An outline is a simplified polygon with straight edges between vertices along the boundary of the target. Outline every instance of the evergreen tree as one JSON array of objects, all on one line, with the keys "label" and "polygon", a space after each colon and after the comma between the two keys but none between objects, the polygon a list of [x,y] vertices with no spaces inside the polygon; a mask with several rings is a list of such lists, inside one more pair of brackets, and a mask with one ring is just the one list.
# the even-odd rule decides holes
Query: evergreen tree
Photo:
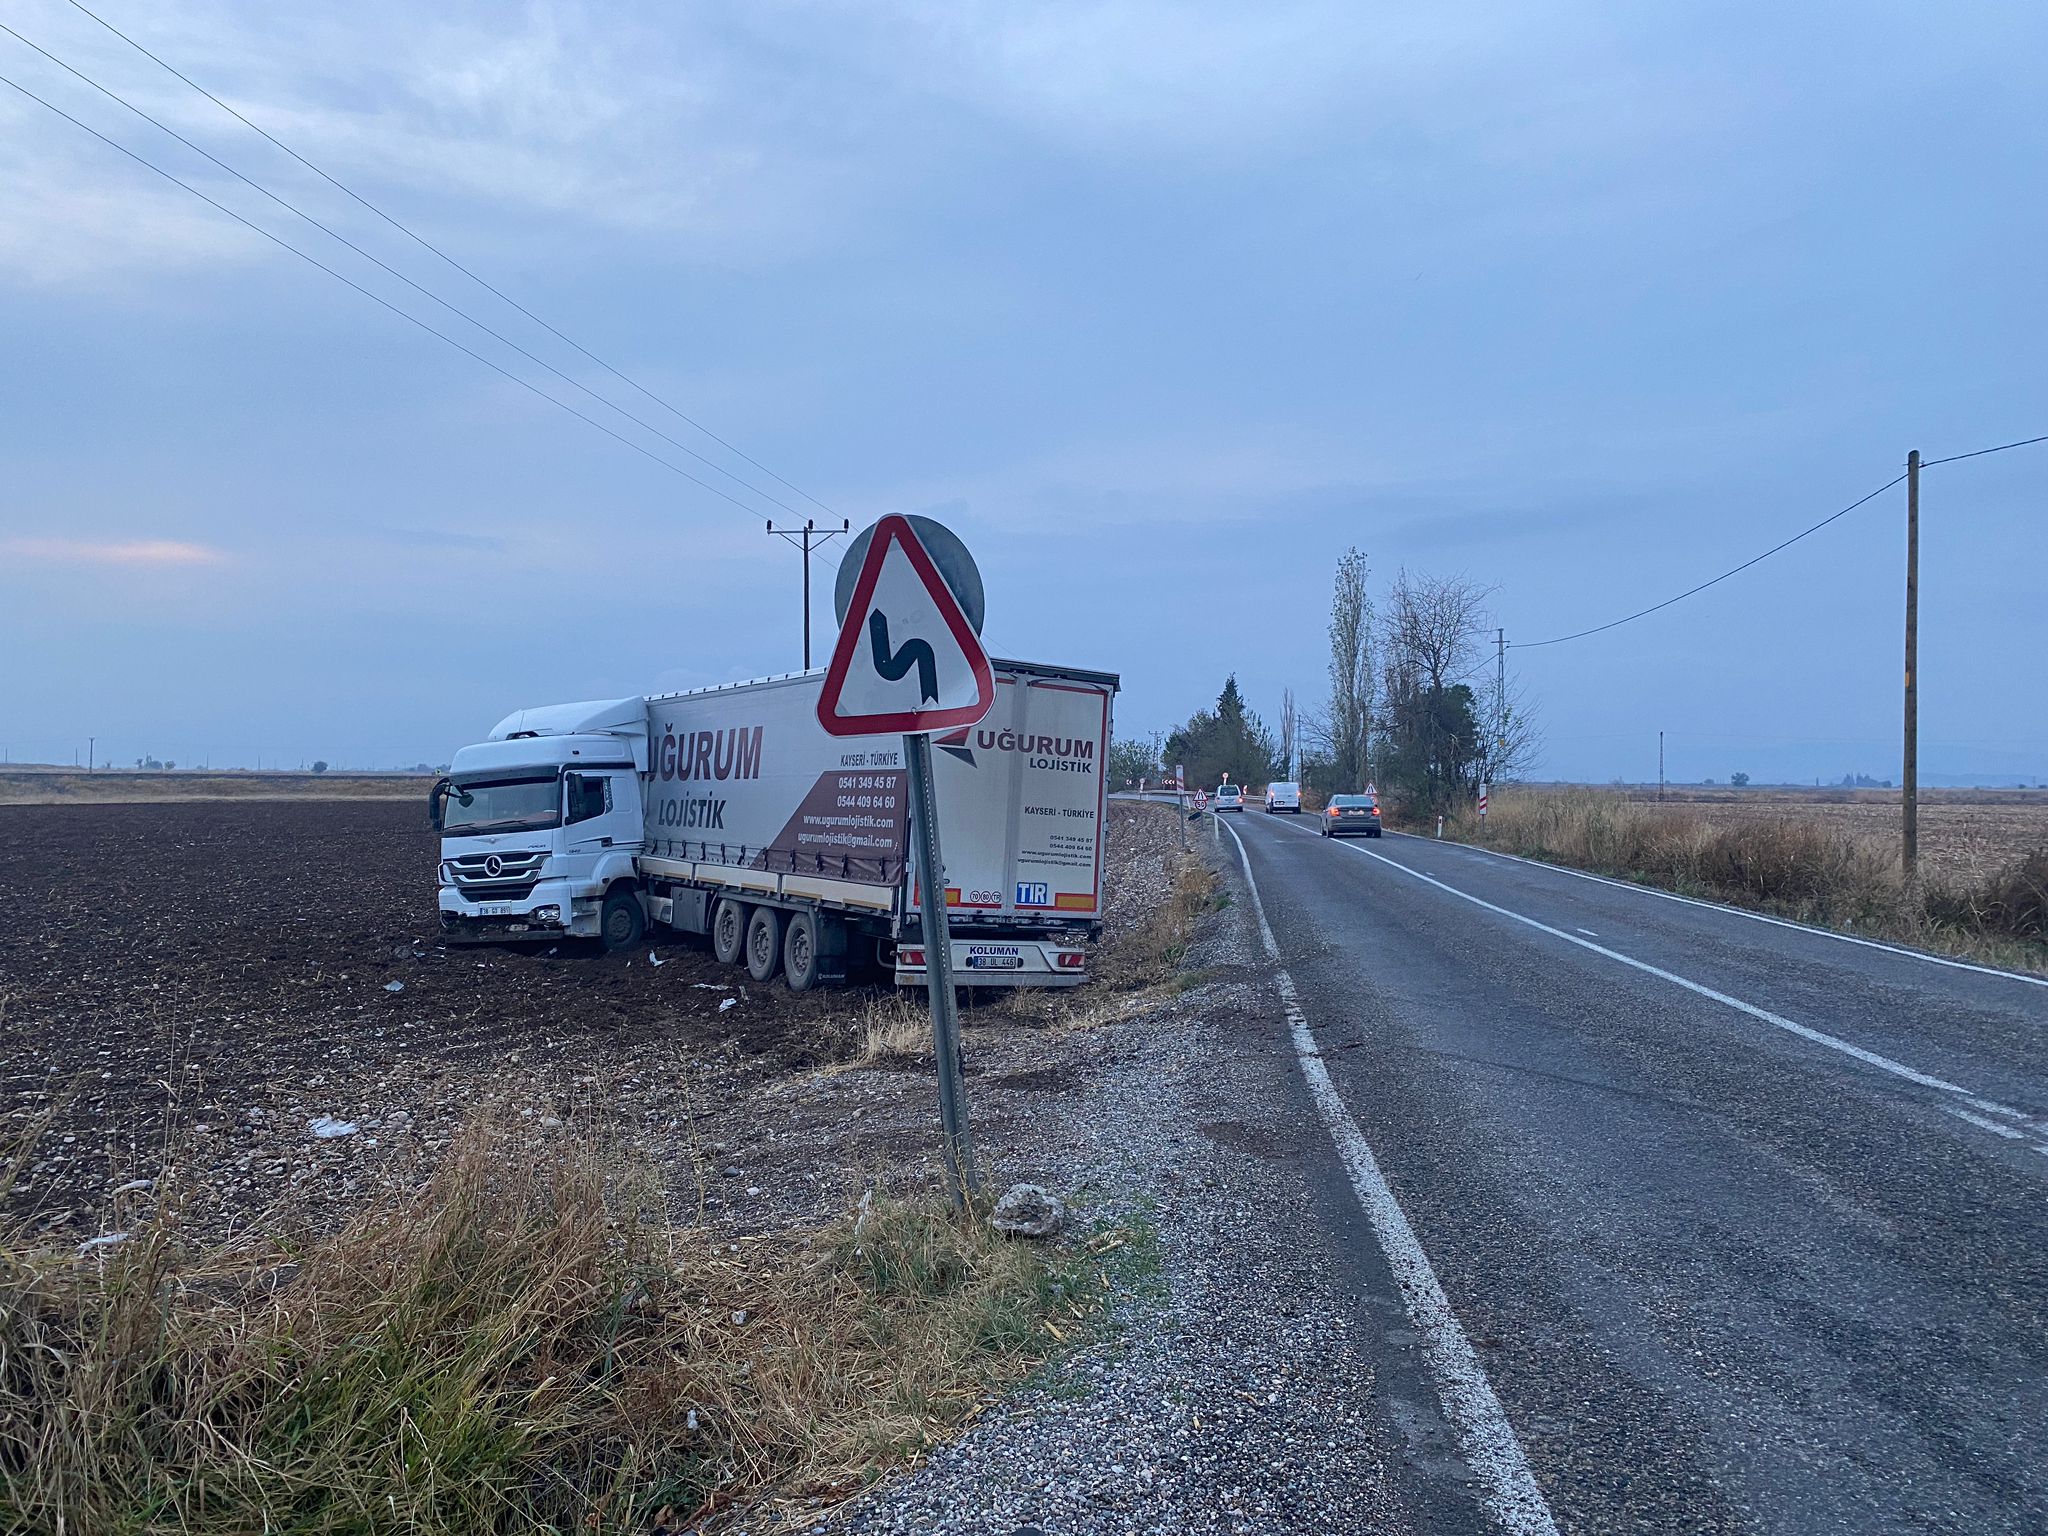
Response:
[{"label": "evergreen tree", "polygon": [[1270,729],[1246,706],[1233,674],[1227,679],[1214,710],[1199,711],[1167,738],[1164,762],[1170,767],[1175,764],[1185,765],[1189,786],[1214,787],[1227,774],[1232,782],[1254,786],[1266,783],[1276,772],[1276,742]]}]

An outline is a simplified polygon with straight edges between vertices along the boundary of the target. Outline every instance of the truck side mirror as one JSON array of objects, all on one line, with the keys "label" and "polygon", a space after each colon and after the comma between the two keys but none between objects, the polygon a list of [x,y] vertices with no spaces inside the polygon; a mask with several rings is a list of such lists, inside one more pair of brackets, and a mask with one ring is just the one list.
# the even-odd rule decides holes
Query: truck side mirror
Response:
[{"label": "truck side mirror", "polygon": [[438,832],[445,828],[444,806],[451,787],[451,780],[445,776],[436,781],[430,790],[429,801],[429,811],[431,827]]}]

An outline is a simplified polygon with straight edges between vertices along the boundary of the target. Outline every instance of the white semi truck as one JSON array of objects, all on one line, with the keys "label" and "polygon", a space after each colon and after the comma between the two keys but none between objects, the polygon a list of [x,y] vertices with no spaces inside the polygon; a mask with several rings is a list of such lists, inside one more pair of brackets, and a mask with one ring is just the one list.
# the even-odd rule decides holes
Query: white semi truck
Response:
[{"label": "white semi truck", "polygon": [[[521,710],[501,721],[486,741],[462,748],[432,792],[431,815],[440,834],[439,907],[444,937],[458,944],[592,938],[615,950],[638,943],[651,925],[710,937],[714,954],[766,983],[780,971],[793,990],[843,980],[854,962],[878,961],[901,985],[924,980],[923,899],[910,870],[908,791],[900,736],[832,738],[815,718],[822,670],[687,692]],[[1112,674],[997,660],[995,705],[979,725],[933,739],[954,972],[971,985],[1070,985],[1086,979],[1086,941],[1100,932],[1111,707],[1119,680]]]}]

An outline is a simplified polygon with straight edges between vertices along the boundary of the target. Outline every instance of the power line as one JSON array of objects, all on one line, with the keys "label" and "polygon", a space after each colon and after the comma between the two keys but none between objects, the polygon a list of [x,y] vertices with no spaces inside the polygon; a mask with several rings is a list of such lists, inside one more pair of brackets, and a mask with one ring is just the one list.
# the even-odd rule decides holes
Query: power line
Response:
[{"label": "power line", "polygon": [[143,45],[76,0],[68,0],[73,7],[169,73],[376,216],[616,378],[803,499],[835,516],[833,509],[727,441],[694,418],[573,339],[434,244],[305,157]]},{"label": "power line", "polygon": [[[1902,474],[1858,500],[1736,567],[1671,598],[1622,618],[1581,631],[1536,642],[1513,642],[1514,648],[1532,648],[1568,642],[1606,631],[1659,611],[1711,587],[1804,539],[1904,481],[1908,475]],[[1921,461],[1921,469],[2048,442],[2048,434],[1936,459]]]},{"label": "power line", "polygon": [[138,154],[115,141],[3,74],[0,83],[8,86],[244,226],[464,354],[654,462],[754,516],[757,510],[553,395],[388,300]]},{"label": "power line", "polygon": [[95,90],[189,148],[231,176],[341,244],[381,270],[590,398],[705,465],[709,469],[782,510],[801,516],[784,501],[721,466],[698,451],[593,390],[466,311],[412,279],[310,213],[270,190],[195,142],[1,21],[0,32],[5,32]]},{"label": "power line", "polygon": [[2048,435],[2044,435],[1974,451],[1931,460],[1923,460],[1921,467],[1926,468],[2042,443],[2048,443]]},{"label": "power line", "polygon": [[1535,642],[1514,642],[1513,648],[1535,648],[1584,638],[1625,624],[1659,611],[1722,582],[1820,530],[1904,481],[1906,476],[1902,474],[1834,513],[1769,549],[1737,566],[1668,599],[1619,619],[1569,634]]}]

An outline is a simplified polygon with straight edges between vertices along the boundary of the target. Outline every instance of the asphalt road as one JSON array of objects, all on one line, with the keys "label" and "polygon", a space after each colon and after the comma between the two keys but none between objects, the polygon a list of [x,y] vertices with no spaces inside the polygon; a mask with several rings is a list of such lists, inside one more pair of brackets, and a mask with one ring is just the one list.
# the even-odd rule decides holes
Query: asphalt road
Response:
[{"label": "asphalt road", "polygon": [[[1414,1326],[1385,1330],[1386,1380],[1421,1358],[1472,1475],[1444,1486],[1472,1507],[1432,1526],[1587,1531],[2040,1532],[2048,1529],[2048,988],[1421,839],[1321,840],[1313,817],[1232,816],[1277,953],[1273,981],[1299,1050],[1302,1137],[1319,1142],[1326,1178],[1371,1219],[1351,1224],[1361,1292],[1399,1288]],[[1331,1200],[1305,1201],[1302,1221],[1330,1222]]]}]

